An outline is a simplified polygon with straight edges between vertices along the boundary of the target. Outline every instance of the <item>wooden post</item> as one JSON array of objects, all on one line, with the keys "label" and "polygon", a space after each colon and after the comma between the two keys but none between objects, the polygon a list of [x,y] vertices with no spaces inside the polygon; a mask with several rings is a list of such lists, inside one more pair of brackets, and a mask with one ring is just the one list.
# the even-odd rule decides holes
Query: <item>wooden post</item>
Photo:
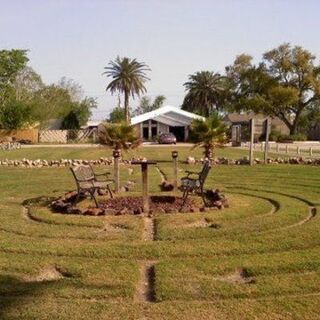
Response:
[{"label": "wooden post", "polygon": [[301,147],[297,146],[297,151],[296,151],[299,156],[300,154],[300,148]]},{"label": "wooden post", "polygon": [[249,157],[250,165],[253,165],[254,161],[253,157],[254,155],[254,148],[253,150],[254,146],[254,119],[251,119],[249,123],[250,123],[250,148]]},{"label": "wooden post", "polygon": [[114,164],[114,172],[115,188],[115,192],[119,192],[120,186],[120,167],[119,169],[120,164],[121,150],[113,150]]},{"label": "wooden post", "polygon": [[265,121],[265,127],[266,125],[265,132],[265,137],[264,160],[264,164],[266,164],[267,163],[268,155],[269,136],[270,134],[270,119],[267,118]]},{"label": "wooden post", "polygon": [[280,149],[279,143],[277,143],[276,146],[276,152],[279,153]]},{"label": "wooden post", "polygon": [[313,154],[313,150],[311,146],[309,150],[309,155],[312,156]]},{"label": "wooden post", "polygon": [[148,214],[149,212],[149,204],[148,185],[148,167],[147,163],[144,163],[141,165],[142,169],[142,179],[143,197],[143,210],[144,214]]},{"label": "wooden post", "polygon": [[172,151],[173,167],[174,178],[173,183],[174,187],[174,191],[177,191],[177,187],[178,173],[178,165],[177,167],[178,159],[178,151]]},{"label": "wooden post", "polygon": [[290,153],[289,152],[289,147],[290,146],[286,145],[286,154]]}]

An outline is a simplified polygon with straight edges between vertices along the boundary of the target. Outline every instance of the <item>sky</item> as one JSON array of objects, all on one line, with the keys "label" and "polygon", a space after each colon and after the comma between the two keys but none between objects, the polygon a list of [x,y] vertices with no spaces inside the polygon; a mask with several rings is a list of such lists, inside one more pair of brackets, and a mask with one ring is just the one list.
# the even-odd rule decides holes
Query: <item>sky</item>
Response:
[{"label": "sky", "polygon": [[[95,110],[92,119],[98,120],[105,119],[110,111],[117,103],[117,97],[105,91],[108,79],[102,74],[106,65],[118,56],[134,58],[149,65],[151,70],[148,74],[150,81],[146,84],[148,96],[165,95],[167,104],[180,106],[185,93],[183,83],[187,81],[189,75],[197,71],[206,70],[223,73],[225,65],[230,65],[238,54],[245,53],[251,54],[258,62],[264,52],[286,42],[303,46],[317,56],[317,63],[320,58],[320,43],[319,39],[320,21],[320,0],[160,0],[0,0],[0,49],[28,49],[29,65],[37,71],[46,83],[54,83],[64,76],[72,79],[81,84],[86,95],[96,97],[99,107]],[[130,102],[133,107],[137,105],[138,100]]]}]

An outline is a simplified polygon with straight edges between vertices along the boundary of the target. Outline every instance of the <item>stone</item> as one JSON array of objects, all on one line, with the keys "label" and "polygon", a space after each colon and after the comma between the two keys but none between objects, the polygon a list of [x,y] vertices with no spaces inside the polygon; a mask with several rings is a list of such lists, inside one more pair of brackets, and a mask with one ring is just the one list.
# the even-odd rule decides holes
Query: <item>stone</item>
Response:
[{"label": "stone", "polygon": [[110,208],[106,208],[104,211],[104,214],[107,215],[116,215],[117,211],[114,209]]},{"label": "stone", "polygon": [[195,164],[196,162],[195,158],[190,156],[188,156],[186,160],[186,163],[189,164]]},{"label": "stone", "polygon": [[194,205],[190,207],[190,212],[195,213],[200,212],[200,208],[196,206],[195,207]]}]

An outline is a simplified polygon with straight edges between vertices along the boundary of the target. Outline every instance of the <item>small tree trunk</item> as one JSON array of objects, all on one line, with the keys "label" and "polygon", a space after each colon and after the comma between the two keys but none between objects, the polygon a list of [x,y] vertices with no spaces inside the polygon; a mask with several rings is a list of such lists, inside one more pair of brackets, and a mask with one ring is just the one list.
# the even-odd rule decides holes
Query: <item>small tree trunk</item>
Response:
[{"label": "small tree trunk", "polygon": [[130,120],[129,109],[129,92],[125,91],[124,94],[124,101],[125,117],[126,122],[128,125]]},{"label": "small tree trunk", "polygon": [[211,163],[213,156],[213,146],[211,145],[207,145],[205,148],[205,156]]}]

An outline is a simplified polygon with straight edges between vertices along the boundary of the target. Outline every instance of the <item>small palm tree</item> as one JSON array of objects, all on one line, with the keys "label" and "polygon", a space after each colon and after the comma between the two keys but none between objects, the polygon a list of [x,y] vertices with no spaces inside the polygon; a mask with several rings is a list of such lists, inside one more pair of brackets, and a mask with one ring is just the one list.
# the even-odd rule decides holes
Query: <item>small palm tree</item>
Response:
[{"label": "small palm tree", "polygon": [[124,105],[126,122],[129,123],[130,118],[129,111],[129,97],[135,98],[135,96],[139,96],[144,93],[146,93],[146,89],[144,83],[149,79],[146,75],[146,71],[150,71],[150,69],[144,62],[139,62],[135,59],[131,59],[126,57],[122,58],[118,56],[114,61],[110,61],[108,65],[104,68],[105,70],[104,74],[113,79],[107,86],[106,90],[111,92],[111,94],[120,93],[124,95]]},{"label": "small palm tree", "polygon": [[141,141],[138,137],[134,127],[124,122],[121,123],[105,123],[99,126],[99,138],[101,143],[110,147],[116,150],[126,150],[135,148],[140,145]]},{"label": "small palm tree", "polygon": [[205,157],[211,161],[213,157],[214,153],[214,149],[217,147],[222,147],[225,142],[227,141],[226,136],[226,126],[221,119],[217,113],[213,113],[212,115],[204,120],[196,119],[192,121],[191,135],[192,139],[195,143],[193,149],[199,147],[204,148],[204,153]]},{"label": "small palm tree", "polygon": [[185,97],[183,102],[182,109],[189,111],[198,113],[206,117],[209,116],[214,109],[218,109],[220,103],[219,103],[226,87],[226,78],[221,76],[220,74],[209,71],[201,71],[191,75],[189,75],[189,81],[183,84],[188,92]]},{"label": "small palm tree", "polygon": [[117,193],[120,189],[120,167],[119,163],[121,155],[121,150],[125,150],[132,149],[138,147],[141,142],[136,133],[134,127],[124,122],[120,123],[104,123],[99,126],[99,138],[101,143],[110,147],[113,148],[114,166],[114,172],[115,190]]}]

